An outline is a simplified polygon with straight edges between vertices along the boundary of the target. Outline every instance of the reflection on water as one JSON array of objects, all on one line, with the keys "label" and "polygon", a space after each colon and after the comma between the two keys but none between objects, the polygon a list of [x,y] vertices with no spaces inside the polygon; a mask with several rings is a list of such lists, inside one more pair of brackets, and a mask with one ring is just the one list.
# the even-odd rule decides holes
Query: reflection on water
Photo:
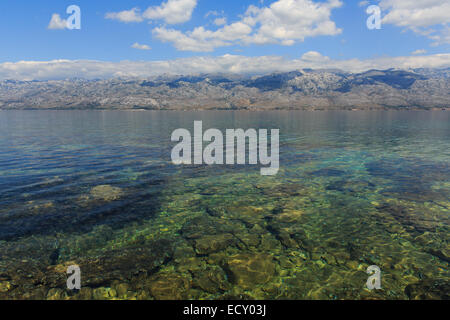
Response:
[{"label": "reflection on water", "polygon": [[[405,299],[449,298],[450,131],[449,112],[170,112],[0,111],[0,298],[5,299]],[[257,166],[173,166],[170,162],[170,135],[176,128],[192,128],[194,120],[202,120],[205,128],[249,128],[280,129],[280,171],[276,177],[262,177]],[[83,288],[78,292],[66,291],[66,268],[74,263],[81,267]],[[367,279],[366,268],[375,264],[382,269],[382,290],[370,291],[364,287]]]}]

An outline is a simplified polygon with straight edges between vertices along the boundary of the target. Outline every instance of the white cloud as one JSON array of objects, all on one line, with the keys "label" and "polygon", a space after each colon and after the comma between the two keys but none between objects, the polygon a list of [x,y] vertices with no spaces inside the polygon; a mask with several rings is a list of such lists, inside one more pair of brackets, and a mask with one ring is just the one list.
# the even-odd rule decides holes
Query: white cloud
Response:
[{"label": "white cloud", "polygon": [[215,10],[210,10],[212,11],[208,11],[205,15],[204,17],[207,18],[210,16],[219,16],[219,12]]},{"label": "white cloud", "polygon": [[450,43],[450,34],[449,30],[450,20],[450,0],[381,0],[379,4],[385,14],[383,18],[383,23],[391,24],[409,29],[421,35],[427,36],[431,39],[435,40],[435,44]]},{"label": "white cloud", "polygon": [[382,0],[380,3],[381,8],[389,11],[382,20],[386,23],[391,23],[399,26],[414,27],[425,27],[438,24],[444,24],[450,22],[450,2],[447,0]]},{"label": "white cloud", "polygon": [[308,37],[340,35],[341,31],[330,18],[332,10],[342,5],[341,0],[329,0],[325,2],[315,2],[311,0],[279,0],[274,2],[270,6],[261,8],[251,5],[239,21],[226,25],[216,30],[207,30],[202,26],[187,32],[162,27],[158,27],[153,30],[153,34],[159,39],[165,42],[171,42],[178,50],[189,51],[212,51],[218,47],[234,45],[259,44],[271,44],[292,45],[297,42],[301,42]]},{"label": "white cloud", "polygon": [[141,22],[144,20],[138,8],[134,8],[132,9],[123,11],[115,13],[107,13],[105,16],[106,19],[118,20],[122,22],[128,23],[133,22]]},{"label": "white cloud", "polygon": [[209,52],[214,51],[215,48],[233,45],[236,42],[250,35],[252,28],[246,24],[241,22],[237,22],[232,24],[224,26],[224,27],[216,31],[207,30],[203,27],[198,27],[191,31],[186,33],[173,29],[168,29],[164,27],[158,27],[153,30],[153,34],[159,39],[164,42],[171,42],[178,50],[200,52]]},{"label": "white cloud", "polygon": [[59,14],[56,13],[52,15],[51,20],[47,28],[53,30],[62,30],[67,28],[67,21],[61,18]]},{"label": "white cloud", "polygon": [[151,50],[151,47],[145,44],[140,44],[136,42],[137,43],[134,43],[131,47],[135,49],[142,50]]},{"label": "white cloud", "polygon": [[227,23],[227,19],[224,17],[220,18],[216,18],[214,21],[214,24],[218,26],[221,26],[226,24]]},{"label": "white cloud", "polygon": [[342,2],[338,0],[329,0],[326,2],[316,2],[309,0],[278,0],[270,5],[269,7],[259,8],[251,5],[247,11],[245,21],[251,25],[259,25],[256,35],[249,42],[275,43],[281,41],[302,41],[307,37],[313,37],[323,35],[338,35],[341,31],[330,18],[332,9],[342,6]]},{"label": "white cloud", "polygon": [[325,56],[324,56],[318,52],[314,51],[310,51],[302,55],[301,60],[305,61],[306,62],[317,63],[326,62],[330,60],[330,58]]},{"label": "white cloud", "polygon": [[364,7],[369,5],[370,3],[370,2],[366,0],[364,1],[360,1],[358,4],[359,7]]},{"label": "white cloud", "polygon": [[129,61],[115,62],[85,61],[57,60],[44,62],[27,61],[0,63],[0,79],[32,80],[63,79],[76,77],[90,79],[120,77],[136,77],[145,78],[151,76],[165,74],[227,73],[263,74],[273,72],[283,72],[306,68],[320,69],[327,68],[335,68],[347,71],[359,72],[371,69],[380,69],[397,68],[401,69],[416,68],[437,68],[450,67],[450,54],[442,54],[399,57],[387,57],[364,60],[355,59],[345,60],[334,60],[315,52],[308,52],[298,59],[288,60],[279,56],[248,57],[236,55],[226,55],[218,57],[195,57],[164,61],[134,62]]},{"label": "white cloud", "polygon": [[430,38],[434,40],[433,46],[436,46],[442,44],[450,44],[450,26],[448,23],[446,26],[442,28],[439,32],[430,34]]},{"label": "white cloud", "polygon": [[151,20],[159,19],[163,20],[169,24],[174,24],[183,23],[189,21],[191,18],[193,11],[197,5],[197,0],[169,0],[161,4],[160,6],[150,7],[144,12],[143,16],[148,19],[153,19]]},{"label": "white cloud", "polygon": [[141,22],[145,19],[154,20],[164,20],[165,23],[170,24],[176,24],[186,22],[190,20],[193,12],[197,4],[197,0],[168,0],[159,6],[148,7],[141,15],[140,8],[135,8],[119,12],[111,12],[106,14],[104,18],[118,20],[125,23],[132,22]]},{"label": "white cloud", "polygon": [[422,55],[427,53],[427,50],[423,49],[418,49],[411,53],[413,55]]}]

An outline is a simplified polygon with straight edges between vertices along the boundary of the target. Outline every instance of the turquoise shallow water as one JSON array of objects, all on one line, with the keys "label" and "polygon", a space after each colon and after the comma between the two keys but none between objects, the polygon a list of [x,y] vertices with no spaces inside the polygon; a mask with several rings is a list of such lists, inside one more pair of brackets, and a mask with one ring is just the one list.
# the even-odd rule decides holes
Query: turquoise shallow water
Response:
[{"label": "turquoise shallow water", "polygon": [[[0,111],[0,298],[5,299],[429,299],[448,299],[450,291],[449,263],[450,155],[450,117],[447,111],[425,112],[188,112]],[[249,128],[280,129],[280,171],[276,177],[264,177],[259,174],[260,166],[172,166],[170,159],[171,148],[170,135],[177,127],[192,130],[195,120],[202,120],[204,128]],[[74,263],[82,267],[82,288],[79,293],[66,290],[66,268]],[[382,271],[382,290],[370,291],[364,287],[368,276],[365,271],[369,265],[378,265]]]}]

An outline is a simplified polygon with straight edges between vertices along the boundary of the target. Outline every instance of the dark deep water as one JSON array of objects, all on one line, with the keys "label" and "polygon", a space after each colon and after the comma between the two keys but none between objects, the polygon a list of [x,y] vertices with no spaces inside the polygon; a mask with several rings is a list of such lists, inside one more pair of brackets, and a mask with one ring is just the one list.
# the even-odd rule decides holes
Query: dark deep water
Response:
[{"label": "dark deep water", "polygon": [[[0,299],[356,299],[403,299],[450,298],[449,258],[450,180],[450,115],[449,111],[293,112],[132,112],[110,111],[0,111]],[[264,177],[259,174],[260,166],[175,166],[170,163],[171,133],[178,128],[192,129],[194,120],[202,120],[204,129],[249,128],[280,129],[280,171],[276,177]],[[75,263],[82,271],[82,291],[74,293],[66,290],[66,268]],[[375,264],[382,269],[382,290],[370,291],[365,288],[367,277],[366,268]]]}]

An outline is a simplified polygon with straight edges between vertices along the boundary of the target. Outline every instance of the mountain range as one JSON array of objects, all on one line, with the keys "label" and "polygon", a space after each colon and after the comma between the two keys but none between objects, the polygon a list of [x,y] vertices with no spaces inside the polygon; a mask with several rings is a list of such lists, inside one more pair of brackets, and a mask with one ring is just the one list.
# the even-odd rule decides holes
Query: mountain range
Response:
[{"label": "mountain range", "polygon": [[316,70],[306,69],[289,72],[255,76],[228,74],[207,74],[180,76],[164,75],[145,79],[127,78],[86,80],[82,79],[51,80],[45,81],[28,81],[6,80],[0,81],[0,109],[82,109],[159,110],[293,110],[299,109],[314,110],[339,109],[450,109],[450,68],[445,69],[371,70],[360,73],[351,73],[338,70]]}]

